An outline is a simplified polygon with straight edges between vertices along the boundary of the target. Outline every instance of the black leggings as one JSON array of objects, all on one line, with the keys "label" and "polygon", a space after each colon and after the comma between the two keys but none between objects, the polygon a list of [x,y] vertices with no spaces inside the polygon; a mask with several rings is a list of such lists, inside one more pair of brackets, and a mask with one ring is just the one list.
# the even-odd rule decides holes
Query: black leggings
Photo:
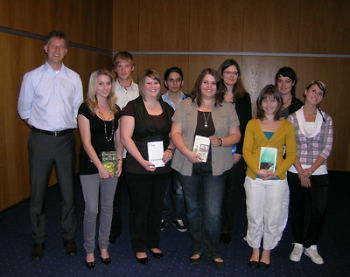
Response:
[{"label": "black leggings", "polygon": [[[301,182],[297,174],[288,172],[287,177],[288,183],[290,190],[290,216],[292,232],[295,243],[299,243],[304,245],[304,247],[308,248],[312,245],[316,245],[321,234],[325,221],[328,196],[328,174],[324,175],[310,176],[311,188],[306,188],[301,185]],[[305,237],[305,221],[304,217],[305,213],[305,196],[307,193],[310,198],[311,208],[311,219],[307,229],[306,238]]]}]

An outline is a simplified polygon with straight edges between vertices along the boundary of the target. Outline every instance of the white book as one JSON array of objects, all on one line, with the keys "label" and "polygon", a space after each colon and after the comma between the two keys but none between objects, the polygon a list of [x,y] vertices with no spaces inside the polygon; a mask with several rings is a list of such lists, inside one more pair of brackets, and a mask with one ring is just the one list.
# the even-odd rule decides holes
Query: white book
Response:
[{"label": "white book", "polygon": [[162,159],[164,151],[163,142],[164,141],[156,141],[152,142],[148,142],[147,144],[148,154],[148,160],[156,167],[164,167],[165,165]]},{"label": "white book", "polygon": [[206,162],[208,157],[210,143],[210,139],[207,137],[196,135],[195,137],[193,149],[193,152],[200,156],[202,158],[201,162]]}]

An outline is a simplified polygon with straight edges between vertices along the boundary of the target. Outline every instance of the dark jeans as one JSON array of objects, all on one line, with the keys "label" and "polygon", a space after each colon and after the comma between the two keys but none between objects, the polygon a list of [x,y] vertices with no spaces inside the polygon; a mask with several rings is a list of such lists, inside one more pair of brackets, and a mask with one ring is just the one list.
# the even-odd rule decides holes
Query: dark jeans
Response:
[{"label": "dark jeans", "polygon": [[46,225],[45,196],[53,166],[55,167],[58,184],[61,200],[61,225],[63,230],[62,235],[63,240],[73,240],[76,233],[76,220],[74,190],[75,158],[75,144],[76,142],[74,132],[70,132],[62,136],[53,136],[40,133],[35,131],[31,131],[28,142],[31,190],[30,195],[30,218],[33,235],[32,237],[35,243],[43,243],[48,239],[45,232]]},{"label": "dark jeans", "polygon": [[185,213],[184,199],[183,190],[181,184],[177,175],[176,171],[173,171],[171,177],[169,181],[168,187],[164,198],[163,205],[163,209],[162,216],[163,220],[169,221],[172,217],[172,220],[181,219]]},{"label": "dark jeans", "polygon": [[245,173],[245,162],[243,156],[227,173],[227,180],[226,178],[224,197],[222,207],[222,222],[221,233],[232,233],[234,226],[234,220],[237,208],[237,203],[240,197],[244,191],[244,182],[246,174]]},{"label": "dark jeans", "polygon": [[[311,188],[306,188],[302,186],[298,175],[290,172],[287,172],[287,177],[290,190],[290,218],[294,242],[302,244],[307,248],[313,245],[317,245],[317,243],[321,234],[325,221],[326,210],[328,197],[328,175],[310,176]],[[310,197],[311,207],[311,219],[307,229],[306,238],[305,237],[305,222],[304,218],[305,212],[305,197],[306,193]]]},{"label": "dark jeans", "polygon": [[143,180],[135,180],[132,175],[132,174],[125,172],[125,176],[130,195],[131,201],[130,224],[130,229],[132,249],[134,253],[139,252],[145,252],[146,248],[159,248],[160,235],[161,231],[161,224],[162,204],[169,179],[151,180],[153,181]]},{"label": "dark jeans", "polygon": [[183,188],[186,203],[187,221],[192,241],[193,254],[200,254],[205,253],[209,258],[214,259],[218,258],[221,256],[219,248],[219,240],[221,224],[221,212],[226,176],[226,172],[218,176],[212,176],[212,167],[210,166],[199,164],[194,164],[193,169],[192,176],[184,176],[179,173],[178,175]]},{"label": "dark jeans", "polygon": [[113,212],[111,225],[111,229],[109,237],[109,242],[114,244],[116,240],[120,235],[122,231],[122,225],[121,208],[120,210],[121,204],[121,187],[125,185],[125,179],[124,172],[122,172],[122,173],[118,179],[117,187],[114,198],[113,205]]}]

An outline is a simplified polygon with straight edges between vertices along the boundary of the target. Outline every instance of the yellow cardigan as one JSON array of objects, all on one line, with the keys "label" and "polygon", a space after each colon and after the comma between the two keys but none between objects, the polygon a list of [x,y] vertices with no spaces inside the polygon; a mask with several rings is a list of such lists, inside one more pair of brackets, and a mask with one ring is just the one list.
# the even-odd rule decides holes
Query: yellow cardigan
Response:
[{"label": "yellow cardigan", "polygon": [[[273,147],[278,149],[277,156],[277,164],[275,172],[281,180],[286,178],[286,171],[291,167],[295,160],[297,152],[296,151],[296,144],[294,128],[290,122],[282,118],[281,124],[272,137],[268,140],[262,130],[258,119],[254,118],[248,122],[246,129],[243,147],[243,157],[247,165],[247,175],[253,179],[256,179],[259,168],[260,151],[262,147]],[[286,146],[286,159],[283,158],[284,146]]]}]

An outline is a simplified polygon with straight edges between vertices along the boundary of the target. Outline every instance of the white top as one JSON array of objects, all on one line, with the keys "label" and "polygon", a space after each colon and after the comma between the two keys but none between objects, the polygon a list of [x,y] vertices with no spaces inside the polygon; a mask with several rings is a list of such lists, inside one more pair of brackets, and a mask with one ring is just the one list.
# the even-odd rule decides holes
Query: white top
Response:
[{"label": "white top", "polygon": [[117,97],[117,102],[116,104],[122,109],[126,106],[129,101],[136,99],[139,95],[138,85],[132,80],[132,84],[131,85],[127,90],[119,84],[118,79],[117,79],[115,83],[115,93]]}]

